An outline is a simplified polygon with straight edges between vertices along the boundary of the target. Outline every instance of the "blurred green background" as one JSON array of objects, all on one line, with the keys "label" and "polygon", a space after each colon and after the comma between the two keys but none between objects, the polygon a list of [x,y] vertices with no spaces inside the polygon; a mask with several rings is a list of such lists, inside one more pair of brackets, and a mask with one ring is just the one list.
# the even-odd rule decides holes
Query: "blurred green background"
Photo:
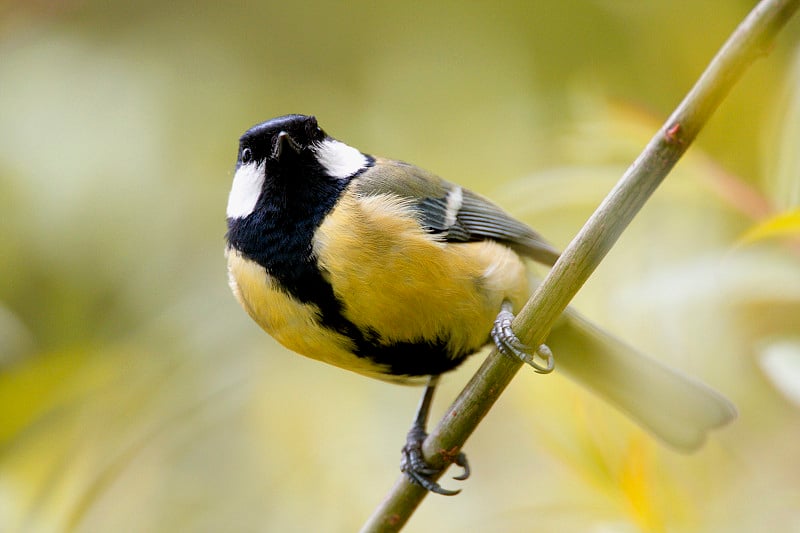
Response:
[{"label": "blurred green background", "polygon": [[[328,133],[367,152],[408,160],[487,195],[564,247],[754,3],[745,1],[344,2],[122,2],[33,0],[0,3],[0,531],[353,531],[361,525],[398,476],[399,451],[421,391],[369,380],[292,355],[256,327],[228,293],[223,253],[227,196],[239,135],[252,124],[285,113],[315,114]],[[800,231],[800,22],[793,20],[770,53],[749,70],[684,159],[578,296],[575,304],[600,323],[649,353],[705,380],[734,400],[741,414],[735,424],[713,434],[702,452],[685,457],[663,447],[612,410],[558,375],[542,378],[524,370],[466,446],[475,472],[458,498],[429,497],[408,525],[407,531],[800,531]],[[434,416],[458,393],[482,358],[476,355],[441,386]]]}]

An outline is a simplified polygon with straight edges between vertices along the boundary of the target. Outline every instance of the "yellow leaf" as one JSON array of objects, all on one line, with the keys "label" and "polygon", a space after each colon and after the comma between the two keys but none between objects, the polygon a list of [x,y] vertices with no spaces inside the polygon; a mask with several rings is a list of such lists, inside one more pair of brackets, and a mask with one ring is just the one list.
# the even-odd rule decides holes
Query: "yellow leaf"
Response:
[{"label": "yellow leaf", "polygon": [[652,449],[647,440],[639,436],[631,439],[629,443],[629,450],[622,468],[620,478],[620,487],[627,500],[634,518],[645,531],[664,532],[665,526],[663,518],[657,510],[652,493],[652,487],[655,481],[651,472],[653,465]]},{"label": "yellow leaf", "polygon": [[739,240],[739,245],[744,245],[771,238],[791,236],[800,236],[800,208],[794,210],[781,213],[761,222],[744,233]]}]

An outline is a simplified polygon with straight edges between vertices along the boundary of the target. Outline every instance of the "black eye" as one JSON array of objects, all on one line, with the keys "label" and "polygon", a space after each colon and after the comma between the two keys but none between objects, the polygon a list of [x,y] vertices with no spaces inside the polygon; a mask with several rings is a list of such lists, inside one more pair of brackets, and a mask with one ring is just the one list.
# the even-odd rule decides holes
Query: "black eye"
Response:
[{"label": "black eye", "polygon": [[242,164],[245,164],[249,163],[252,159],[252,152],[250,148],[244,148],[241,153],[241,160]]}]

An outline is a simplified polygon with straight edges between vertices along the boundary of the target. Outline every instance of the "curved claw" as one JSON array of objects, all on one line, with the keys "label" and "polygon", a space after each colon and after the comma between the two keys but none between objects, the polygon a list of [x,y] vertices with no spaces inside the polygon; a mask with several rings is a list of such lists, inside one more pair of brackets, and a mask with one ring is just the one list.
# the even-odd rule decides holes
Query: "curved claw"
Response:
[{"label": "curved claw", "polygon": [[546,374],[552,372],[555,367],[555,362],[553,354],[550,348],[545,344],[541,344],[537,350],[535,355],[537,355],[546,361],[546,366],[542,367],[536,363],[533,357],[525,360],[529,365],[533,366],[535,371],[538,373]]},{"label": "curved claw", "polygon": [[[401,469],[412,483],[416,484],[431,492],[447,496],[453,496],[458,494],[462,491],[445,489],[430,477],[442,471],[433,467],[425,461],[422,451],[422,444],[427,435],[421,428],[413,427],[408,433],[406,445],[402,448]],[[470,469],[465,454],[461,451],[453,462],[464,469],[461,475],[453,478],[457,480],[466,480],[470,474]]]},{"label": "curved claw", "polygon": [[452,478],[455,480],[462,481],[468,479],[471,473],[471,470],[466,456],[462,451],[455,457],[454,464],[461,467],[463,470],[461,474]]},{"label": "curved claw", "polygon": [[[491,332],[491,336],[499,351],[505,355],[518,358],[534,368],[535,372],[545,374],[552,372],[555,366],[555,362],[551,349],[543,343],[534,351],[531,346],[522,343],[513,331],[511,326],[514,316],[511,310],[511,305],[508,301],[504,301],[501,309],[496,318]],[[537,355],[546,362],[544,366],[535,359]]]},{"label": "curved claw", "polygon": [[454,496],[460,493],[461,489],[453,490],[445,489],[436,482],[427,477],[421,475],[417,473],[407,471],[406,474],[411,482],[419,485],[431,492],[446,496]]}]

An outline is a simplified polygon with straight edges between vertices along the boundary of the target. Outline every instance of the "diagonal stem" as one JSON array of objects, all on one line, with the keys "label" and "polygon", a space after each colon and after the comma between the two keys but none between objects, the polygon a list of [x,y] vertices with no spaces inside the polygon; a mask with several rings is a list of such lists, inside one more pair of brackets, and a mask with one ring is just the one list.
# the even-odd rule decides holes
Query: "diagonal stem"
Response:
[{"label": "diagonal stem", "polygon": [[[566,249],[514,322],[514,328],[521,341],[536,347],[544,342],[553,324],[617,240],[619,236],[687,149],[713,112],[752,61],[768,52],[771,41],[797,9],[800,0],[762,0],[738,27],[715,57],[692,89],[634,162]],[[494,349],[426,440],[423,449],[427,461],[434,466],[444,466],[446,457],[453,457],[482,420],[522,365],[521,361],[503,356]],[[410,482],[402,475],[362,528],[362,533],[399,531],[428,493]]]}]

